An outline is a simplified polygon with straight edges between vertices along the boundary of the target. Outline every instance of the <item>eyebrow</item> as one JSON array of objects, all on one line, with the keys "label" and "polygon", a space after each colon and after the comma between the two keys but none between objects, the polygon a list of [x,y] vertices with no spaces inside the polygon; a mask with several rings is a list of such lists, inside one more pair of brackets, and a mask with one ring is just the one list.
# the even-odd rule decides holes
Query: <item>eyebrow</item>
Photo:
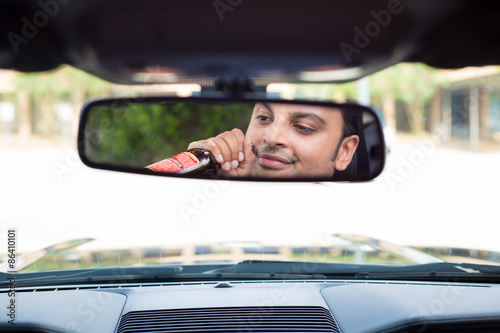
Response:
[{"label": "eyebrow", "polygon": [[261,104],[272,113],[274,114],[274,113],[271,107],[268,103],[264,102],[260,102],[260,104]]},{"label": "eyebrow", "polygon": [[326,121],[321,117],[313,113],[297,112],[293,113],[292,112],[291,118],[312,118],[318,121],[323,125],[326,125]]},{"label": "eyebrow", "polygon": [[[291,114],[290,118],[312,118],[318,121],[323,125],[326,125],[326,121],[321,117],[313,113],[301,112],[295,112]],[[275,114],[274,113],[271,107],[268,103],[264,102],[261,102],[262,105],[273,114]]]}]

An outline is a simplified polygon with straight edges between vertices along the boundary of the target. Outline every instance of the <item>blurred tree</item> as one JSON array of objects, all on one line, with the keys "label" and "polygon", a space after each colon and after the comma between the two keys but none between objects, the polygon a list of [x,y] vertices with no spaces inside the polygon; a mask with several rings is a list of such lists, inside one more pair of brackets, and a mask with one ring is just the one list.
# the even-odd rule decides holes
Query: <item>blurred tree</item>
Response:
[{"label": "blurred tree", "polygon": [[424,122],[425,110],[424,105],[436,92],[439,85],[439,81],[436,75],[438,71],[422,64],[400,64],[384,70],[373,75],[370,81],[371,96],[375,104],[381,105],[386,116],[387,123],[395,128],[395,104],[396,100],[401,100],[409,106],[405,109],[409,120],[411,132],[418,133],[424,131]]},{"label": "blurred tree", "polygon": [[[74,68],[67,66],[62,66],[55,70],[41,73],[19,73],[12,79],[18,93],[18,102],[21,108],[23,114],[20,118],[20,128],[31,130],[33,112],[26,111],[27,105],[32,104],[35,109],[40,113],[42,134],[46,136],[52,135],[56,121],[56,103],[63,100],[72,102],[75,107],[74,109],[73,122],[77,124],[79,120],[79,114],[80,108],[86,98],[93,96],[104,95],[109,95],[111,84]],[[73,131],[77,127],[73,125]],[[29,101],[24,100],[28,97]]]}]

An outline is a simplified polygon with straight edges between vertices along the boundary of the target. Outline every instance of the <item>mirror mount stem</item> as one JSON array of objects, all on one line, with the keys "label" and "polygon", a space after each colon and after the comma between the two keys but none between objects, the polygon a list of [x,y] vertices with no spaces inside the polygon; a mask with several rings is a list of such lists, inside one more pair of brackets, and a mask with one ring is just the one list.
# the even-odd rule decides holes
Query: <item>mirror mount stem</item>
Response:
[{"label": "mirror mount stem", "polygon": [[214,86],[202,86],[202,92],[222,92],[227,93],[231,95],[237,96],[241,94],[258,92],[259,93],[266,93],[266,86],[257,86],[252,83],[250,79],[247,78],[243,79],[226,79],[220,78],[216,81]]}]

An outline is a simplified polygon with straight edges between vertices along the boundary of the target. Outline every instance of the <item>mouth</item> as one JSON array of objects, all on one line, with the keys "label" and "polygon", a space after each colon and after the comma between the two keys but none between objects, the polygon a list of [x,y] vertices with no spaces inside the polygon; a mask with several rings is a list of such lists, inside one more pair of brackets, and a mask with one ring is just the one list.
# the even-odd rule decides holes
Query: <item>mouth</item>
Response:
[{"label": "mouth", "polygon": [[263,167],[267,168],[276,169],[281,169],[286,167],[293,163],[282,157],[274,155],[264,154],[259,154],[258,157],[258,164]]}]

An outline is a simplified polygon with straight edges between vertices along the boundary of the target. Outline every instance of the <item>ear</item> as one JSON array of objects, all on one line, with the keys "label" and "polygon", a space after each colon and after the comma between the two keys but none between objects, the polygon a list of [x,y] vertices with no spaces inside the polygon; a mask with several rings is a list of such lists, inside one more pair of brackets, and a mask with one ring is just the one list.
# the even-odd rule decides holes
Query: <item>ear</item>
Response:
[{"label": "ear", "polygon": [[335,160],[335,164],[334,166],[335,170],[341,171],[345,170],[350,163],[354,154],[359,143],[359,138],[356,134],[343,139],[338,151],[337,157]]}]

